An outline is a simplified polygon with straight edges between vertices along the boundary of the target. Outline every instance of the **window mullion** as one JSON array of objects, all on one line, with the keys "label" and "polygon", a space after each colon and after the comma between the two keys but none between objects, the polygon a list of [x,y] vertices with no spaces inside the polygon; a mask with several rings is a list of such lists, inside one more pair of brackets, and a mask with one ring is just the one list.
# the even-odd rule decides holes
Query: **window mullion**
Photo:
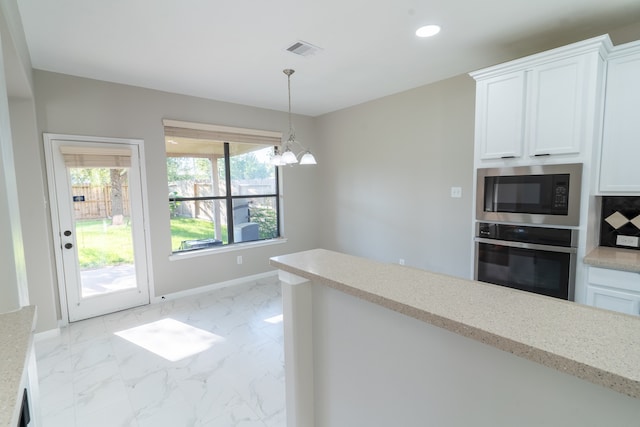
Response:
[{"label": "window mullion", "polygon": [[225,141],[224,146],[225,169],[226,193],[227,217],[227,229],[228,243],[231,244],[235,242],[234,231],[233,204],[231,186],[231,167],[230,156],[229,143]]},{"label": "window mullion", "polygon": [[280,196],[279,198],[280,190],[280,171],[277,166],[273,166],[275,169],[275,188],[276,192],[275,196],[276,212],[276,233],[278,237],[281,236],[280,219]]}]

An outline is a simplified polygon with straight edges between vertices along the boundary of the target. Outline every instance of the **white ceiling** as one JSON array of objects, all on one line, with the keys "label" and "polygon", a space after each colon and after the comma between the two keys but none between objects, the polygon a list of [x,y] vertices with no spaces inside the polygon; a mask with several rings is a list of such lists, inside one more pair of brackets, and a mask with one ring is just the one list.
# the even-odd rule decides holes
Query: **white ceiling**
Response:
[{"label": "white ceiling", "polygon": [[[640,21],[640,0],[188,0],[18,0],[33,68],[283,111],[287,110],[286,77],[281,70],[292,67],[297,71],[292,77],[292,107],[294,113],[316,116],[525,55],[604,33],[620,27],[635,28]],[[323,48],[319,54],[304,59],[284,50],[299,39]],[[413,35],[418,26],[437,22],[442,28],[441,34],[429,39],[419,39]]]}]

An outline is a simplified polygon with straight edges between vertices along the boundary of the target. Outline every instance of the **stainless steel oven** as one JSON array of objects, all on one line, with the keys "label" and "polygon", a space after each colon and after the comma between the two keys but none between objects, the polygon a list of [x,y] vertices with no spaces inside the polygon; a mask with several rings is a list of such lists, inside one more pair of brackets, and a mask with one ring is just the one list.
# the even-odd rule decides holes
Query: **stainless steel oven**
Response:
[{"label": "stainless steel oven", "polygon": [[567,300],[574,300],[577,242],[577,230],[480,222],[476,227],[475,248],[476,252],[475,263],[475,279],[481,281],[518,289]]},{"label": "stainless steel oven", "polygon": [[476,216],[478,220],[527,224],[541,224],[563,226],[578,226],[579,222],[582,164],[562,164],[560,165],[542,165],[501,168],[478,168],[477,176]]}]

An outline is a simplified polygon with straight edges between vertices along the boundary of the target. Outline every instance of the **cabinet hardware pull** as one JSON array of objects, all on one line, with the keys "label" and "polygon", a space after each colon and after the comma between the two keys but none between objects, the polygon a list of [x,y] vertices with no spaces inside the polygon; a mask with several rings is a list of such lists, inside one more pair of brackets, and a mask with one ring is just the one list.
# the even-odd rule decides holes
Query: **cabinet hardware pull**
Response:
[{"label": "cabinet hardware pull", "polygon": [[541,154],[536,154],[533,156],[539,157],[546,156],[550,156],[550,154],[548,153],[545,153]]},{"label": "cabinet hardware pull", "polygon": [[517,157],[515,156],[511,155],[513,156],[503,156],[500,158],[505,159],[509,159]]}]

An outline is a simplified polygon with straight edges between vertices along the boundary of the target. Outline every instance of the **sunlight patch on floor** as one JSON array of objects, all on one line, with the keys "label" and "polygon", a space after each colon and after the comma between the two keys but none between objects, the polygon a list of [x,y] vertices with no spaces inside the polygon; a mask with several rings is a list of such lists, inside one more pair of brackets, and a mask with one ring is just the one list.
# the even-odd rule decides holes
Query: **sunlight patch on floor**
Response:
[{"label": "sunlight patch on floor", "polygon": [[268,323],[275,324],[282,323],[283,321],[283,316],[284,315],[280,314],[266,319],[263,320]]},{"label": "sunlight patch on floor", "polygon": [[118,336],[170,361],[175,362],[202,352],[210,348],[216,343],[224,341],[223,337],[170,318],[168,318],[114,333]]}]

